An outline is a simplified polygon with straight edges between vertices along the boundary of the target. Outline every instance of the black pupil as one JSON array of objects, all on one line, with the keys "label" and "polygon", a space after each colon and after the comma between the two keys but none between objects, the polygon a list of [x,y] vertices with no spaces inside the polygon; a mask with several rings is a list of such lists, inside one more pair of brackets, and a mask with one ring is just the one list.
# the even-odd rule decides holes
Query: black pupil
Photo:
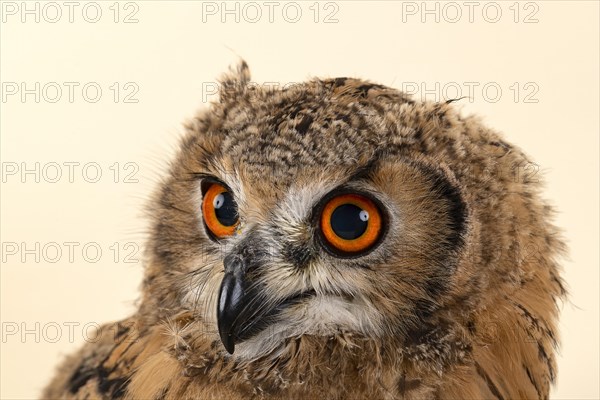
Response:
[{"label": "black pupil", "polygon": [[215,213],[218,220],[222,225],[226,226],[230,226],[234,225],[237,221],[238,217],[237,212],[237,207],[235,202],[232,196],[229,192],[223,192],[215,197],[214,204]]},{"label": "black pupil", "polygon": [[343,239],[350,240],[358,238],[366,231],[368,223],[368,218],[361,208],[352,204],[344,204],[337,207],[333,212],[331,216],[330,223],[332,229],[336,235]]}]

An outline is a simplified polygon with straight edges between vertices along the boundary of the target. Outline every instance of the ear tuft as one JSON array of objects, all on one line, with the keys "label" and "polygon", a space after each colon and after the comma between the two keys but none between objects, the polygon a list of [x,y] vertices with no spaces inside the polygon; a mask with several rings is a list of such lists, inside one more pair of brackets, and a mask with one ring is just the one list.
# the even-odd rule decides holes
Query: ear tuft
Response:
[{"label": "ear tuft", "polygon": [[245,92],[247,88],[251,78],[250,70],[246,62],[242,58],[234,68],[230,66],[228,71],[219,78],[220,90],[220,101],[223,102],[229,99],[231,99]]}]

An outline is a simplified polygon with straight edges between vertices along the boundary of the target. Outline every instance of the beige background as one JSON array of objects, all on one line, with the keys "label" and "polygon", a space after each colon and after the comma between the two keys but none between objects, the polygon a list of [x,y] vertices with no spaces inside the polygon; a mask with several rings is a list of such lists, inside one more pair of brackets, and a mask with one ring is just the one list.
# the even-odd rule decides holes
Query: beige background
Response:
[{"label": "beige background", "polygon": [[[463,2],[437,4],[439,14],[422,14],[422,2],[335,2],[315,4],[279,2],[269,22],[268,7],[258,1],[263,17],[256,23],[256,9],[239,4],[238,23],[235,14],[220,15],[222,2],[168,1],[119,2],[117,23],[113,2],[97,3],[103,14],[95,24],[95,4],[79,2],[69,23],[69,9],[58,1],[62,17],[57,21],[56,9],[39,2],[39,23],[33,14],[23,14],[21,2],[2,2],[1,51],[1,79],[3,83],[1,110],[1,153],[3,173],[1,204],[3,256],[1,271],[1,398],[35,398],[61,357],[93,337],[95,324],[124,317],[134,310],[141,273],[140,255],[146,224],[139,211],[173,152],[182,122],[205,103],[205,98],[214,88],[214,79],[241,55],[249,62],[255,82],[297,82],[312,76],[357,76],[413,91],[430,99],[471,95],[462,101],[464,113],[481,113],[487,123],[527,150],[547,177],[546,195],[558,209],[557,224],[563,227],[570,246],[570,258],[563,263],[572,298],[563,305],[560,325],[563,339],[557,385],[552,394],[553,399],[599,399],[598,201],[599,63],[598,1],[485,2],[478,2],[469,21],[469,10]],[[41,173],[37,183],[35,174],[20,176],[23,168],[34,169],[37,161]],[[103,90],[98,102],[92,103],[95,86]],[[34,92],[20,98],[22,82]],[[70,183],[68,162],[78,163]],[[97,166],[103,174],[97,183],[86,182],[95,179]],[[57,86],[62,88],[62,97],[53,103]],[[124,102],[124,96],[138,90],[129,99],[138,103]],[[39,82],[39,103],[35,98],[35,82]],[[53,184],[59,164],[62,178]],[[94,262],[96,248],[103,250],[99,260]],[[67,85],[75,87],[71,103]],[[294,24],[296,7],[303,13]],[[29,1],[27,7],[35,11],[36,2]],[[126,15],[138,22],[123,23]],[[87,84],[87,100],[81,89]],[[71,260],[68,245],[74,249]]]}]

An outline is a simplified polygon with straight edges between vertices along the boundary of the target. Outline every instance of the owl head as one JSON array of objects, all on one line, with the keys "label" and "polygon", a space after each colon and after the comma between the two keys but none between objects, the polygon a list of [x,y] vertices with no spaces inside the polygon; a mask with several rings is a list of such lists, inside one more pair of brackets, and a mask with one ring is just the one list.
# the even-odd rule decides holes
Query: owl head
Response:
[{"label": "owl head", "polygon": [[222,356],[253,360],[279,353],[287,341],[306,336],[327,339],[344,336],[368,340],[394,353],[433,345],[441,358],[453,352],[467,358],[504,340],[512,342],[519,353],[532,347],[539,354],[538,344],[526,341],[529,334],[544,350],[549,377],[553,372],[555,301],[564,291],[554,259],[563,247],[555,228],[547,221],[552,211],[539,197],[538,169],[524,153],[473,117],[462,117],[451,102],[420,102],[395,89],[352,78],[318,79],[279,88],[252,85],[247,65],[243,62],[221,78],[219,100],[190,120],[178,154],[149,209],[154,222],[147,252],[148,264],[144,285],[143,313],[157,320],[185,315]]}]

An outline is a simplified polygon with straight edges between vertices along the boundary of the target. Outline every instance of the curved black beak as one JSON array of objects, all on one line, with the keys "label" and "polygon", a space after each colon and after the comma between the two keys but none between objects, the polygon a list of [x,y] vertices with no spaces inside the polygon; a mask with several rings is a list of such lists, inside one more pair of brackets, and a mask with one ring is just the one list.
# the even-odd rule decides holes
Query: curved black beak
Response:
[{"label": "curved black beak", "polygon": [[246,303],[245,298],[247,295],[246,266],[243,260],[237,256],[227,256],[224,260],[225,274],[220,287],[218,301],[217,317],[219,334],[222,342],[226,350],[232,355],[234,351],[237,332],[235,328],[241,314]]},{"label": "curved black beak", "polygon": [[315,295],[314,290],[301,293],[275,302],[269,301],[263,290],[256,283],[255,278],[248,278],[248,271],[255,269],[249,266],[247,261],[241,255],[233,254],[224,258],[224,276],[219,291],[217,313],[217,319],[219,334],[224,347],[230,354],[234,353],[236,344],[251,337],[273,322],[279,312],[288,306],[304,299]]}]

